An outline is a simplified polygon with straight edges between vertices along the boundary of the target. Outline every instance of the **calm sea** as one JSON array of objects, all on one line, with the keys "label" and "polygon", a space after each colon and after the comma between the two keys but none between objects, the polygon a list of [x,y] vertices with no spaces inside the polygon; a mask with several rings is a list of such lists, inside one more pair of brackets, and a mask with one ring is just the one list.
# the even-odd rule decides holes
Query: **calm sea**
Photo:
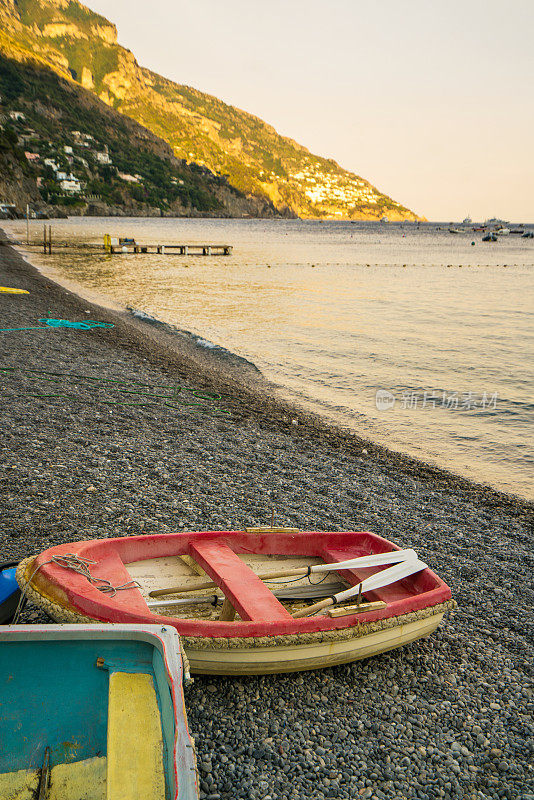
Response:
[{"label": "calm sea", "polygon": [[[453,235],[433,224],[327,223],[292,221],[75,218],[52,222],[54,238],[101,242],[104,234],[133,237],[140,243],[226,243],[234,246],[231,257],[120,256],[64,251],[48,257],[32,255],[34,262],[52,269],[57,277],[191,331],[249,359],[289,397],[376,441],[501,489],[532,498],[532,368],[533,360],[531,319],[534,240],[512,235],[484,244],[479,233]],[[13,235],[25,237],[25,221],[1,224]],[[31,222],[33,238],[42,237],[42,223]]]}]

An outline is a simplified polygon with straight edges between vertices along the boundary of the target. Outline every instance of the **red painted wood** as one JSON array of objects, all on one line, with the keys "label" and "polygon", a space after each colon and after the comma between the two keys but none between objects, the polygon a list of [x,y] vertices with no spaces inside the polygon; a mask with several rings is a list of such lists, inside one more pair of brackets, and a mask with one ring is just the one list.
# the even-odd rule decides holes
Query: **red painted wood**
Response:
[{"label": "red painted wood", "polygon": [[220,541],[198,541],[190,545],[190,554],[218,585],[244,620],[268,621],[272,622],[278,620],[286,621],[292,617],[289,613],[260,579],[256,575],[235,553],[227,544]]},{"label": "red painted wood", "polygon": [[[128,590],[113,598],[100,592],[77,573],[46,563],[55,554],[72,553],[99,562],[90,568],[97,574],[123,582],[125,563],[152,558],[191,553],[191,547],[199,544],[223,542],[235,553],[250,553],[315,556],[328,561],[344,559],[398,548],[381,537],[368,532],[300,532],[296,534],[249,534],[239,531],[207,531],[201,532],[149,535],[85,541],[60,545],[41,553],[34,561],[34,566],[43,565],[34,579],[42,590],[63,604],[96,619],[107,622],[143,623],[171,625],[183,636],[240,637],[273,636],[294,633],[304,633],[344,628],[388,618],[438,604],[450,599],[451,592],[448,586],[429,569],[414,577],[414,595],[391,603],[383,610],[333,619],[325,616],[295,619],[288,615],[230,622],[203,620],[181,620],[151,613],[136,590]],[[358,576],[348,576],[349,582],[358,582]],[[127,600],[130,594],[136,600],[130,604]]]}]

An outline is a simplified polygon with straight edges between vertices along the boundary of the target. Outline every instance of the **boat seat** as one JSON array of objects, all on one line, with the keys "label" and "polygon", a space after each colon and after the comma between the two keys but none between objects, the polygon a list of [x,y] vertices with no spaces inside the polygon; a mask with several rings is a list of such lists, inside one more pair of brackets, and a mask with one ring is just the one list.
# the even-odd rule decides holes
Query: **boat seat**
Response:
[{"label": "boat seat", "polygon": [[150,674],[115,672],[110,674],[108,707],[107,762],[107,800],[165,800],[164,755],[160,713],[153,681]]},{"label": "boat seat", "polygon": [[34,800],[39,786],[40,774],[40,770],[24,769],[0,774],[0,797],[3,800]]},{"label": "boat seat", "polygon": [[50,787],[45,800],[106,800],[106,757],[95,757],[85,760],[57,765],[51,769],[50,778]]},{"label": "boat seat", "polygon": [[292,620],[291,615],[276,598],[249,566],[245,564],[231,548],[220,540],[196,541],[190,545],[190,554],[202,567],[210,577],[222,590],[242,619],[268,622]]},{"label": "boat seat", "polygon": [[[96,757],[80,761],[58,764],[51,769],[49,787],[46,793],[46,800],[106,800],[106,757]],[[20,770],[13,772],[0,774],[0,800],[35,800],[39,786],[41,770]]]}]

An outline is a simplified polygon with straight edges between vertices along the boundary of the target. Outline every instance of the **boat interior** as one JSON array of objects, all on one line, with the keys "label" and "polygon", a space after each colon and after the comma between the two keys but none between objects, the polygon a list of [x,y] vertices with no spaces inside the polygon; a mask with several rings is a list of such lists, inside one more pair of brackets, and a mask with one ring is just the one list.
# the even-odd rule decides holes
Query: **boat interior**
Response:
[{"label": "boat interior", "polygon": [[[223,590],[217,587],[202,589],[194,588],[203,581],[209,581],[210,577],[195,559],[188,555],[148,559],[124,564],[131,578],[137,582],[142,595],[152,613],[178,619],[218,620],[224,618],[223,609],[225,598]],[[265,582],[268,589],[274,593],[278,601],[290,614],[305,607],[313,599],[329,596],[349,586],[336,571],[312,576],[278,578]],[[238,559],[256,575],[273,572],[296,569],[324,563],[323,559],[307,556],[293,556],[262,554],[238,553]],[[171,593],[160,598],[151,596],[151,592],[178,585],[187,587],[188,591]],[[239,611],[234,609],[233,619],[240,620]],[[198,601],[202,595],[207,599],[206,604]],[[192,597],[197,598],[192,602],[186,602]]]},{"label": "boat interior", "polygon": [[162,652],[146,641],[96,639],[88,637],[59,642],[51,635],[38,640],[3,641],[0,646],[0,799],[7,800],[167,800],[175,797],[174,742],[175,721],[172,694]]}]

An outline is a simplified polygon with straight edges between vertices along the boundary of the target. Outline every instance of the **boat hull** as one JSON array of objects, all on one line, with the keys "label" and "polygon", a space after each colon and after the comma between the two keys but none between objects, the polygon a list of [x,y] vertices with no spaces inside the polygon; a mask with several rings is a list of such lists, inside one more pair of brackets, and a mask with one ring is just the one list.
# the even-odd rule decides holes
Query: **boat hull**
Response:
[{"label": "boat hull", "polygon": [[368,658],[384,653],[428,636],[435,631],[444,617],[445,611],[441,611],[423,619],[346,640],[319,643],[285,646],[223,649],[198,649],[193,645],[186,648],[191,671],[199,674],[214,675],[219,674],[236,676],[243,675],[277,674],[298,671],[305,671],[341,665]]}]

